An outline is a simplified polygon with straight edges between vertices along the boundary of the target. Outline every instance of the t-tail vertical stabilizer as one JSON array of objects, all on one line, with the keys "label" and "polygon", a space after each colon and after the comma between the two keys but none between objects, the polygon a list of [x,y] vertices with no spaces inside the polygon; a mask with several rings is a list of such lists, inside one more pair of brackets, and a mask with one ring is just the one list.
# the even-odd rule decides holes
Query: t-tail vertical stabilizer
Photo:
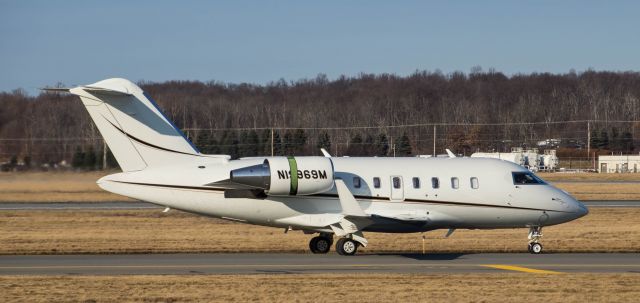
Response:
[{"label": "t-tail vertical stabilizer", "polygon": [[66,91],[80,97],[82,101],[123,171],[127,172],[142,170],[148,167],[155,167],[193,159],[201,155],[195,147],[184,135],[161,111],[151,97],[144,93],[140,87],[126,79],[114,78],[97,82],[93,84],[69,89],[44,89],[50,91]]}]

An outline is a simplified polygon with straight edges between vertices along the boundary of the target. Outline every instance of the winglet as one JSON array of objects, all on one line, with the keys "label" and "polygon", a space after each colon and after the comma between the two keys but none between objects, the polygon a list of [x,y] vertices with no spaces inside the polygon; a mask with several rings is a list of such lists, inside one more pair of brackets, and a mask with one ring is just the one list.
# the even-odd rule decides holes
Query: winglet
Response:
[{"label": "winglet", "polygon": [[321,151],[324,156],[324,157],[331,158],[331,155],[329,154],[330,153],[325,150],[327,149],[321,148]]},{"label": "winglet", "polygon": [[456,158],[456,156],[450,149],[446,149],[447,155],[448,153],[449,158]]},{"label": "winglet", "polygon": [[339,198],[340,203],[342,208],[342,214],[349,216],[366,217],[368,216],[362,209],[351,192],[349,190],[342,179],[336,179],[335,183]]}]

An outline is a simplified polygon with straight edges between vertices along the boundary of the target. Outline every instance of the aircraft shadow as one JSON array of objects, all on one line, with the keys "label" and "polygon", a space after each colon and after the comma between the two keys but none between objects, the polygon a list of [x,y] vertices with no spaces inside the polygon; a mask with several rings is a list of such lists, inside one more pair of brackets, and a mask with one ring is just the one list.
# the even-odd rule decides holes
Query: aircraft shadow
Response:
[{"label": "aircraft shadow", "polygon": [[373,254],[380,256],[395,256],[408,258],[416,260],[425,261],[441,261],[454,260],[462,257],[468,254],[458,253],[442,253],[438,254],[438,253],[431,254],[409,253],[411,254],[404,253],[406,254],[398,253],[383,253],[381,254]]}]

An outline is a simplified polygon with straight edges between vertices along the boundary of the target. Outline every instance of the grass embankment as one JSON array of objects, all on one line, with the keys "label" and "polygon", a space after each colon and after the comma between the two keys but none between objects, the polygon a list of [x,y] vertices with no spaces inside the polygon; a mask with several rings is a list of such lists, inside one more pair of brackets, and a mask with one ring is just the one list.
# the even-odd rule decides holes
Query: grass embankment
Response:
[{"label": "grass embankment", "polygon": [[[282,229],[248,225],[204,217],[173,210],[168,213],[150,210],[90,211],[0,211],[0,254],[60,254],[83,253],[159,253],[182,252],[285,252],[308,253],[308,240],[312,237],[296,230],[285,235]],[[588,216],[569,223],[545,228],[542,241],[547,252],[640,252],[640,208],[593,208]],[[527,229],[505,229],[501,230],[458,230],[449,238],[444,238],[445,230],[426,233],[426,248],[428,253],[463,252],[526,252]],[[362,253],[409,252],[418,253],[422,251],[422,234],[394,234],[366,233],[370,246],[362,249]]]},{"label": "grass embankment", "polygon": [[402,274],[346,274],[225,275],[164,276],[0,276],[0,290],[4,302],[42,302],[46,301],[119,302],[141,301],[148,302],[248,302],[252,301],[265,302],[482,302],[636,302],[640,294],[640,284],[637,274],[576,274],[548,275],[505,273],[490,274],[454,274],[450,275]]},{"label": "grass embankment", "polygon": [[[29,173],[0,173],[0,202],[91,202],[114,201],[135,201],[125,197],[109,193],[99,188],[95,183],[99,178],[112,172],[71,172],[59,173],[45,172]],[[580,174],[558,173],[540,173],[542,177],[570,193],[580,200],[640,200],[640,184],[612,184],[604,182],[619,181],[640,181],[640,174],[606,174],[584,173]],[[590,183],[565,183],[568,181],[590,181]],[[604,183],[596,183],[600,180]]]}]

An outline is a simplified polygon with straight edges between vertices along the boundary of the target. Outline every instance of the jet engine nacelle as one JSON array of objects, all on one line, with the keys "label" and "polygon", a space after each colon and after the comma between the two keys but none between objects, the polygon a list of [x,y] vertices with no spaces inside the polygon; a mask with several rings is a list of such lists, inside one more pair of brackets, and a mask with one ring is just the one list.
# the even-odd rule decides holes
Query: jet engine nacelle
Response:
[{"label": "jet engine nacelle", "polygon": [[272,157],[266,158],[262,164],[247,167],[234,170],[230,172],[230,181],[240,184],[264,190],[266,194],[278,196],[297,195],[308,195],[320,193],[328,191],[332,189],[334,185],[334,174],[333,165],[330,158],[322,157],[293,157]]}]

